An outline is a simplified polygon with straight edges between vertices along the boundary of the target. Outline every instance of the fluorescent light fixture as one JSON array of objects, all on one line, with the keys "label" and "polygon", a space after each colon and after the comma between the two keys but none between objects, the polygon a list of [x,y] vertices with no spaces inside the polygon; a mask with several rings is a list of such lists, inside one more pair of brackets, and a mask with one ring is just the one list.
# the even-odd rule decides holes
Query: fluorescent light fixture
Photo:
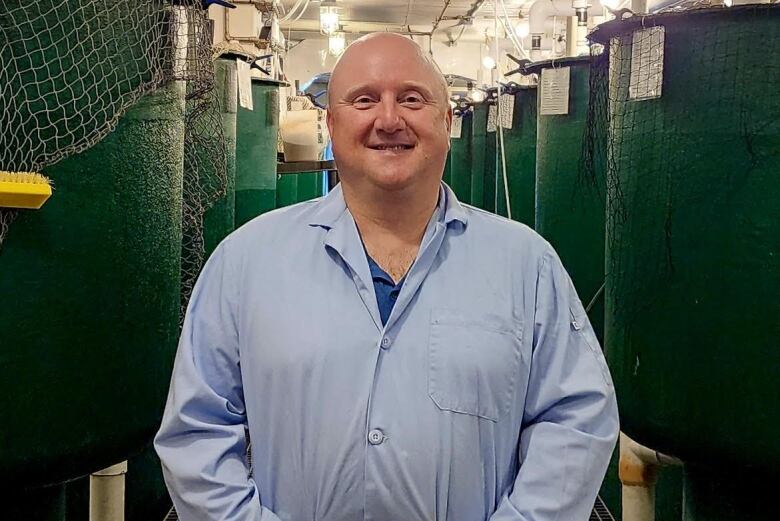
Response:
[{"label": "fluorescent light fixture", "polygon": [[496,68],[496,63],[494,59],[490,56],[487,56],[483,57],[482,62],[483,66],[487,69],[492,69]]},{"label": "fluorescent light fixture", "polygon": [[339,30],[339,19],[338,8],[335,2],[331,1],[324,1],[320,7],[320,30],[322,34],[330,35]]},{"label": "fluorescent light fixture", "polygon": [[328,51],[331,55],[335,56],[339,56],[344,50],[346,46],[346,41],[345,36],[343,32],[334,32],[329,36],[328,41]]}]

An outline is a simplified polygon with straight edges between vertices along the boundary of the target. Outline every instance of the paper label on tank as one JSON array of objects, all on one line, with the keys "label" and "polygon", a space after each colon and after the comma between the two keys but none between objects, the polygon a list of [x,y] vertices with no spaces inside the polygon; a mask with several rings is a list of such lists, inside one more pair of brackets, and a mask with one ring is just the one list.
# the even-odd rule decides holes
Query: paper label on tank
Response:
[{"label": "paper label on tank", "polygon": [[458,116],[454,116],[452,120],[450,136],[452,138],[461,138],[462,130],[462,117]]},{"label": "paper label on tank", "polygon": [[240,106],[248,110],[253,110],[253,105],[251,81],[250,65],[246,62],[240,59],[236,59],[237,67],[239,101]]},{"label": "paper label on tank", "polygon": [[570,78],[570,67],[561,67],[559,68],[550,68],[542,70],[540,84],[540,95],[541,99],[540,108],[540,115],[568,115]]},{"label": "paper label on tank", "polygon": [[629,83],[629,100],[647,100],[661,97],[662,92],[665,31],[664,26],[658,26],[639,30],[633,33],[632,38],[631,61],[631,67]]},{"label": "paper label on tank", "polygon": [[322,109],[316,108],[317,112],[317,127],[318,131],[317,135],[318,139],[318,144],[322,145],[326,143],[329,136],[329,132],[327,128],[326,117],[326,111]]},{"label": "paper label on tank", "polygon": [[501,126],[506,129],[511,129],[513,125],[514,99],[515,100],[514,96],[509,94],[502,94],[500,100]]},{"label": "paper label on tank", "polygon": [[489,105],[488,112],[486,130],[488,132],[496,132],[497,128],[497,109],[496,105]]}]

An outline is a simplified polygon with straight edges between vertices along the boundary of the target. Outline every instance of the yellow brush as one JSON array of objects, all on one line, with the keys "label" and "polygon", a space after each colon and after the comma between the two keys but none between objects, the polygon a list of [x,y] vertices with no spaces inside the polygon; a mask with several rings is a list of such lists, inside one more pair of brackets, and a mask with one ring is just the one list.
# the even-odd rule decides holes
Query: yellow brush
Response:
[{"label": "yellow brush", "polygon": [[0,171],[0,207],[28,209],[39,209],[48,199],[52,193],[50,181],[47,177],[37,173]]}]

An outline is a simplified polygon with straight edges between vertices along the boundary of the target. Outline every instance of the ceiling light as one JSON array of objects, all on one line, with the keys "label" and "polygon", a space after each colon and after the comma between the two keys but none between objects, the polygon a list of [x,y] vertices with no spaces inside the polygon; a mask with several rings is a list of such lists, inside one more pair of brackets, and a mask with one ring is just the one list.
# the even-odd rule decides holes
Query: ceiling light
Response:
[{"label": "ceiling light", "polygon": [[482,62],[483,66],[487,69],[495,69],[496,67],[496,63],[494,59],[490,56],[487,56],[483,57]]},{"label": "ceiling light", "polygon": [[345,36],[343,32],[335,32],[329,36],[328,41],[328,51],[331,55],[335,56],[339,56],[344,50],[346,46],[346,41]]},{"label": "ceiling light", "polygon": [[335,1],[322,1],[320,8],[320,30],[322,34],[330,35],[337,31],[339,27],[339,19],[338,8]]}]

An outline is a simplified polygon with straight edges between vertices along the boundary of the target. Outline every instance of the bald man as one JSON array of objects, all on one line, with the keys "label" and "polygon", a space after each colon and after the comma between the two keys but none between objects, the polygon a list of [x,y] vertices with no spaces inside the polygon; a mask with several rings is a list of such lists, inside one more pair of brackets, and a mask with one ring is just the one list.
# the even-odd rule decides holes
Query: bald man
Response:
[{"label": "bald man", "polygon": [[[452,116],[442,75],[421,48],[403,36],[381,33],[359,39],[348,48],[331,74],[327,120],[342,184],[325,197],[260,216],[229,236],[208,260],[191,299],[179,347],[165,415],[155,443],[177,511],[182,521],[429,521],[586,521],[618,435],[617,410],[611,380],[593,330],[566,272],[549,244],[523,225],[460,204],[442,180]],[[246,457],[247,431],[252,441],[252,471]]]}]

